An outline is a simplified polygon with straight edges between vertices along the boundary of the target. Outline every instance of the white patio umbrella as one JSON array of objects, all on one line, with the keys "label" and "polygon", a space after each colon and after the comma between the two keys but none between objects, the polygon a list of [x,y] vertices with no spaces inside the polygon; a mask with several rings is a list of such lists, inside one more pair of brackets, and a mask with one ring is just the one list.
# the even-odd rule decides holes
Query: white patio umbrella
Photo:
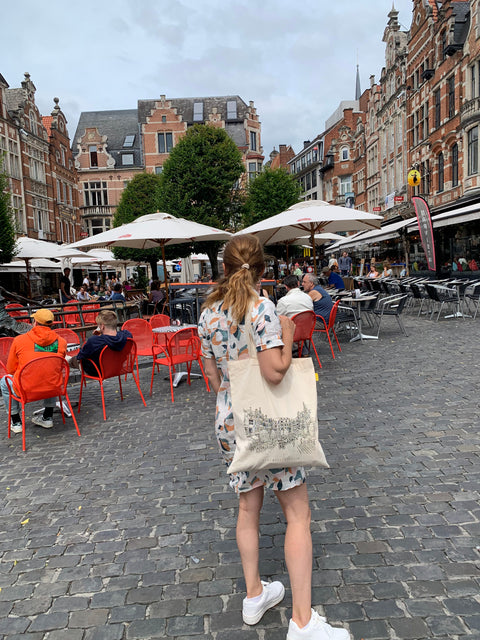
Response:
[{"label": "white patio umbrella", "polygon": [[[320,246],[329,242],[337,242],[345,239],[345,237],[335,233],[326,232],[328,233],[315,234],[314,237],[315,245]],[[306,245],[310,246],[311,238],[310,236],[304,236],[299,238],[292,243],[296,246],[302,246]]]},{"label": "white patio umbrella", "polygon": [[53,258],[59,260],[65,257],[81,256],[82,252],[77,249],[71,247],[71,245],[59,245],[54,243],[22,236],[16,240],[16,253],[15,258],[24,260],[26,265],[26,269],[28,293],[28,297],[31,297],[30,268],[30,261],[34,259],[44,258],[49,259]]},{"label": "white patio umbrella", "polygon": [[192,259],[189,255],[188,257],[182,258],[182,261],[180,277],[180,281],[186,283],[193,282],[194,274],[193,263]]},{"label": "white patio umbrella", "polygon": [[256,234],[264,245],[283,243],[292,241],[306,235],[310,235],[314,258],[314,268],[316,273],[316,266],[315,243],[312,239],[316,234],[330,232],[337,233],[341,231],[352,231],[367,228],[379,228],[383,217],[349,208],[332,205],[323,201],[308,200],[293,205],[283,212],[259,222],[242,230],[234,235],[249,233]]},{"label": "white patio umbrella", "polygon": [[[219,229],[181,218],[175,217],[167,213],[158,212],[141,216],[132,222],[71,244],[71,248],[121,246],[140,249],[161,248],[165,276],[167,281],[167,272],[165,258],[165,246],[198,241],[219,241],[228,240],[232,234]],[[167,298],[168,300],[168,286],[166,286]]]}]

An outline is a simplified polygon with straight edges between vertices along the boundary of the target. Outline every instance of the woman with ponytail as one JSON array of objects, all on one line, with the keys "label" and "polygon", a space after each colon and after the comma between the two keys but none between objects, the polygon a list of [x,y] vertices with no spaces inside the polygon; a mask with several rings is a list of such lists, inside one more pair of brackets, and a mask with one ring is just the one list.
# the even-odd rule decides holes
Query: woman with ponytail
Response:
[{"label": "woman with ponytail", "polygon": [[[240,235],[232,238],[225,247],[223,259],[224,275],[207,298],[199,323],[199,331],[207,376],[217,397],[215,428],[220,450],[227,467],[232,461],[235,450],[235,431],[228,373],[228,360],[248,357],[247,331],[251,323],[261,374],[269,383],[278,384],[290,366],[295,325],[291,320],[283,316],[278,317],[271,301],[257,294],[256,285],[265,270],[263,251],[258,239],[252,235]],[[242,615],[245,623],[251,625],[258,623],[265,612],[283,599],[285,590],[282,582],[263,582],[259,573],[259,521],[265,487],[275,492],[286,518],[285,556],[292,592],[292,618],[289,625],[287,640],[346,640],[350,637],[347,631],[330,627],[311,607],[312,543],[310,529],[310,510],[304,468],[266,469],[255,472],[238,472],[230,475],[230,486],[240,495],[236,534],[246,585],[247,594],[243,601]]]}]

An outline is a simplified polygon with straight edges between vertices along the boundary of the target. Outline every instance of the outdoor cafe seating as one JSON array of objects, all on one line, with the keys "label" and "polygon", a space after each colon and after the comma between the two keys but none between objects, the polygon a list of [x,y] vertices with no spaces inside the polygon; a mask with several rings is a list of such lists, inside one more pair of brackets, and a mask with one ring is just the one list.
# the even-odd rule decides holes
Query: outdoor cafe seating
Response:
[{"label": "outdoor cafe seating", "polygon": [[84,359],[80,361],[81,374],[80,387],[80,391],[78,403],[78,411],[80,413],[84,386],[87,380],[93,380],[98,381],[100,386],[104,421],[106,418],[106,414],[104,388],[104,381],[110,378],[117,377],[119,383],[120,397],[123,402],[122,376],[132,375],[144,406],[146,405],[140,386],[138,378],[135,374],[136,352],[136,345],[133,339],[128,338],[125,347],[120,351],[115,351],[107,346],[104,347],[100,355],[98,367],[93,361],[87,360],[94,367],[95,373],[88,373],[85,369],[85,364]]},{"label": "outdoor cafe seating", "polygon": [[[26,451],[25,416],[25,404],[58,396],[63,421],[65,425],[65,413],[62,397],[66,401],[69,411],[74,423],[78,436],[81,435],[76,419],[73,413],[67,390],[70,370],[67,361],[59,355],[49,354],[34,359],[25,364],[20,371],[13,387],[13,376],[7,375],[7,384],[9,391],[8,430],[8,438],[11,438],[11,411],[12,399],[20,403],[22,407],[22,450]],[[40,379],[38,373],[39,367],[41,367],[42,375]]]}]

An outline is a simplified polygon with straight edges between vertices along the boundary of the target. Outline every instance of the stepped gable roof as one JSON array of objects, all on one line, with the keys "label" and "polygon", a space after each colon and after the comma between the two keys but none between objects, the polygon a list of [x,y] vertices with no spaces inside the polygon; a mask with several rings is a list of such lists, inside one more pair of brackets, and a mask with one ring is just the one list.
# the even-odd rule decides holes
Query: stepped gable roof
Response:
[{"label": "stepped gable roof", "polygon": [[[74,156],[78,155],[77,145],[80,138],[84,135],[87,128],[97,128],[101,136],[106,136],[107,150],[110,155],[114,158],[117,169],[122,167],[121,157],[122,153],[134,153],[134,164],[127,166],[136,168],[143,167],[140,144],[140,140],[137,109],[129,109],[127,110],[117,110],[82,112],[80,117],[72,143],[73,151]],[[124,143],[126,135],[135,135],[133,146],[125,147]]]},{"label": "stepped gable roof", "polygon": [[[203,97],[177,98],[167,99],[164,101],[170,103],[172,108],[177,108],[177,114],[182,116],[182,120],[190,124],[194,123],[193,117],[194,103],[202,102],[204,106],[203,114],[206,119],[215,107],[217,112],[221,116],[222,120],[227,121],[227,102],[231,101],[235,101],[237,105],[237,116],[236,120],[243,120],[247,117],[248,107],[244,101],[237,95],[231,96]],[[155,107],[155,104],[161,102],[160,97],[155,100],[138,100],[138,117],[140,123],[145,123],[147,117]]]}]

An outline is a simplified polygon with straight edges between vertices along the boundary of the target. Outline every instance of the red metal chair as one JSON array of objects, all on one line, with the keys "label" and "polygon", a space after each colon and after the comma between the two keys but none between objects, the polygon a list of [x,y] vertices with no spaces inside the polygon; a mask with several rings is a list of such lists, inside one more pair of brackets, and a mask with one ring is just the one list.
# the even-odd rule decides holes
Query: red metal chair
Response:
[{"label": "red metal chair", "polygon": [[136,359],[137,375],[139,378],[138,356],[154,356],[153,352],[154,336],[150,323],[142,318],[132,318],[123,323],[122,330],[127,330],[131,333],[136,345]]},{"label": "red metal chair", "polygon": [[322,366],[313,341],[313,334],[316,322],[316,316],[312,309],[312,311],[305,311],[294,315],[291,319],[296,325],[293,342],[298,345],[298,357],[301,357],[304,343],[306,342],[313,347],[320,369]]},{"label": "red metal chair", "polygon": [[[153,329],[170,325],[170,317],[165,314],[157,314],[152,316],[149,321],[150,325]],[[162,334],[154,333],[154,343],[165,347],[167,343],[168,334]]]},{"label": "red metal chair", "polygon": [[78,311],[78,302],[74,300],[70,300],[64,304],[64,316],[63,316],[66,327],[70,327],[72,326],[76,327],[81,326],[81,322],[80,317]]},{"label": "red metal chair", "polygon": [[150,392],[152,395],[153,379],[156,365],[164,365],[169,367],[171,395],[172,402],[174,402],[173,383],[173,373],[175,373],[175,366],[184,363],[187,365],[187,383],[191,385],[190,378],[192,362],[197,361],[199,365],[208,390],[210,391],[209,385],[203,367],[201,360],[201,344],[200,340],[196,334],[196,328],[185,328],[175,332],[169,338],[166,347],[159,345],[153,345],[154,357],[151,379]]},{"label": "red metal chair", "polygon": [[[13,387],[13,376],[7,376],[7,383],[9,390],[9,401],[8,438],[11,438],[11,410],[12,398],[22,404],[22,443],[23,451],[26,451],[25,426],[25,404],[58,396],[64,424],[65,418],[63,407],[62,396],[66,401],[74,422],[77,433],[80,437],[80,432],[75,418],[67,391],[67,387],[70,370],[68,364],[64,358],[58,355],[49,354],[41,356],[30,361],[22,367]],[[42,374],[39,375],[39,368]]]},{"label": "red metal chair", "polygon": [[104,420],[106,420],[106,415],[103,383],[107,378],[118,377],[119,383],[121,400],[123,401],[123,393],[121,380],[121,376],[131,373],[134,379],[144,406],[146,405],[139,383],[134,371],[136,356],[136,346],[133,339],[128,338],[125,347],[120,351],[116,351],[106,346],[101,351],[98,365],[91,360],[87,360],[95,368],[96,374],[89,374],[84,371],[84,361],[80,359],[81,375],[80,392],[78,406],[78,412],[80,412],[83,389],[87,379],[97,380],[100,384]]},{"label": "red metal chair", "polygon": [[340,303],[340,300],[337,300],[334,304],[330,312],[328,324],[322,316],[318,315],[316,317],[317,324],[321,327],[323,323],[323,328],[315,328],[314,331],[315,332],[325,333],[328,339],[333,359],[335,359],[335,356],[331,339],[330,338],[330,331],[335,338],[338,347],[340,352],[342,351],[335,332],[334,328],[338,307]]},{"label": "red metal chair", "polygon": [[13,337],[0,337],[0,378],[8,374],[6,367],[8,356],[12,343],[14,339]]},{"label": "red metal chair", "polygon": [[29,324],[31,324],[30,316],[28,312],[22,304],[16,303],[10,303],[6,305],[5,304],[5,308],[10,317],[15,318],[19,322],[23,322]]},{"label": "red metal chair", "polygon": [[66,328],[61,327],[57,327],[53,329],[57,335],[65,339],[67,343],[67,353],[69,356],[73,356],[77,355],[80,349],[80,341],[79,337],[73,330]]},{"label": "red metal chair", "polygon": [[81,305],[81,316],[85,325],[90,324],[96,324],[96,318],[100,310],[100,303],[91,303]]}]

